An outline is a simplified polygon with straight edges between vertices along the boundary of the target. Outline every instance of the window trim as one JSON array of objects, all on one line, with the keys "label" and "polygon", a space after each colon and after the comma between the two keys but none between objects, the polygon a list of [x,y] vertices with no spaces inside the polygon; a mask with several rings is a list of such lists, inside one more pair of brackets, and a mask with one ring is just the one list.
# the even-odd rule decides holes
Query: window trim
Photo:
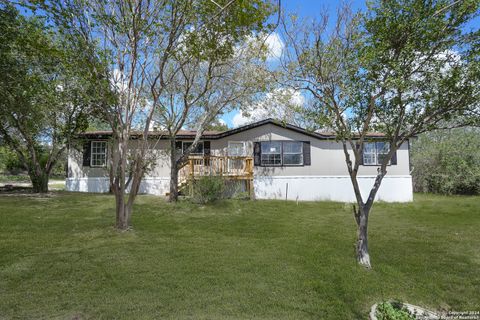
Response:
[{"label": "window trim", "polygon": [[[372,167],[376,167],[381,166],[381,163],[379,163],[378,158],[378,154],[377,143],[390,143],[387,141],[365,141],[364,144],[362,152],[362,164],[363,166]],[[371,143],[375,144],[375,164],[365,164],[365,146],[367,143]],[[391,166],[392,165],[391,162],[392,159],[390,159],[387,165],[387,166]]]},{"label": "window trim", "polygon": [[[105,168],[107,165],[108,146],[106,140],[92,140],[90,143],[90,167],[95,168]],[[105,145],[105,163],[102,165],[94,165],[93,162],[94,157],[93,156],[94,152],[93,143],[104,143]],[[100,153],[94,153],[97,154],[102,154]]]},{"label": "window trim", "polygon": [[[261,152],[260,157],[260,167],[301,167],[305,166],[304,153],[303,145],[306,141],[294,140],[266,140],[264,141],[258,141],[260,144],[260,148],[262,147],[262,143],[280,142],[281,146],[280,155],[281,164],[277,165],[263,164],[262,161],[263,152]],[[289,154],[301,154],[302,156],[302,163],[300,164],[284,164],[284,146],[283,148],[284,143],[289,143],[291,142],[295,142],[300,143],[302,147],[301,152],[302,153],[286,153]]]}]

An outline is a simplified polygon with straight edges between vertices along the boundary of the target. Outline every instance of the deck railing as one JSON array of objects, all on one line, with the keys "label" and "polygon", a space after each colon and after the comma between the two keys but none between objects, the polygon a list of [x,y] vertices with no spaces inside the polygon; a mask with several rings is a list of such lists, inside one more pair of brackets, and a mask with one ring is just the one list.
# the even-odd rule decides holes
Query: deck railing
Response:
[{"label": "deck railing", "polygon": [[218,176],[222,176],[233,179],[253,179],[253,158],[244,156],[190,156],[182,167],[179,172],[179,182],[183,182],[188,180],[210,175]]}]

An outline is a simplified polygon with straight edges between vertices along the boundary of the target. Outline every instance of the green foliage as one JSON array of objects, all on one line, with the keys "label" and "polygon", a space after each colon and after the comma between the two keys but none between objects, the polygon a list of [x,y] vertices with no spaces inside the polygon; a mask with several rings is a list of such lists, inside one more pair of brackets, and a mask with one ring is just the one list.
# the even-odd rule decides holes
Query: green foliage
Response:
[{"label": "green foliage", "polygon": [[414,190],[420,192],[428,192],[444,194],[480,194],[480,129],[476,128],[459,128],[457,129],[445,130],[422,134],[418,138],[413,140],[411,146],[411,158],[413,169]]},{"label": "green foliage", "polygon": [[13,174],[17,174],[25,170],[25,168],[15,152],[11,151],[8,147],[3,146],[1,147],[0,148],[0,172]]},{"label": "green foliage", "polygon": [[193,181],[193,201],[197,203],[205,204],[214,202],[222,198],[225,188],[225,182],[223,178],[219,176],[203,176]]},{"label": "green foliage", "polygon": [[63,34],[44,19],[35,15],[27,17],[20,14],[16,7],[2,3],[0,10],[0,135],[5,145],[17,154],[17,158],[28,171],[33,180],[35,176],[48,176],[53,169],[60,175],[62,164],[56,166],[58,162],[64,160],[65,150],[77,133],[86,129],[97,97],[96,93],[101,87],[93,77],[90,69],[86,67],[95,65],[96,58],[89,55],[88,47],[84,43],[81,36],[72,32]]},{"label": "green foliage", "polygon": [[[258,33],[267,32],[271,30],[271,25],[265,22],[268,17],[277,9],[275,2],[270,0],[238,0],[232,3],[228,0],[220,0],[218,1],[184,1],[184,5],[180,9],[190,19],[190,23],[193,27],[190,32],[186,32],[184,42],[185,50],[188,55],[193,58],[200,58],[204,60],[221,60],[229,57],[233,55],[237,44],[243,42],[247,36]],[[223,9],[219,8],[220,5]]]},{"label": "green foliage", "polygon": [[446,123],[467,124],[478,122],[478,101],[480,92],[477,84],[480,80],[480,62],[478,54],[473,48],[476,30],[464,28],[465,24],[471,21],[478,15],[480,4],[478,0],[452,2],[448,0],[433,1],[413,0],[399,0],[395,1],[371,1],[362,24],[363,33],[359,58],[360,66],[365,72],[358,72],[363,86],[362,103],[358,105],[357,116],[359,125],[365,121],[372,92],[378,92],[374,115],[380,121],[371,121],[371,128],[386,133],[389,137],[413,135],[435,129]]},{"label": "green foliage", "polygon": [[14,175],[10,175],[0,174],[0,182],[5,183],[13,183],[11,182],[20,183],[29,183],[30,181],[30,177],[27,175],[17,175],[19,174]]},{"label": "green foliage", "polygon": [[408,312],[408,310],[402,307],[401,303],[389,302],[385,302],[378,304],[377,308],[376,313],[378,320],[415,320],[415,317]]},{"label": "green foliage", "polygon": [[441,0],[437,1],[408,0],[384,1],[374,0],[368,2],[368,9],[365,13],[353,14],[348,8],[341,11],[338,17],[338,27],[330,33],[322,22],[308,28],[296,42],[298,56],[288,71],[286,76],[299,69],[299,86],[305,85],[315,98],[307,115],[319,124],[334,129],[340,138],[350,138],[356,134],[371,131],[378,131],[386,134],[392,145],[406,138],[441,127],[444,122],[468,125],[477,124],[480,118],[478,112],[480,69],[478,28],[466,28],[479,14],[480,0],[458,1]]},{"label": "green foliage", "polygon": [[[18,154],[7,147],[0,147],[0,172],[7,173],[13,175],[17,175],[28,170],[24,163],[19,157]],[[67,161],[66,153],[62,153],[57,160],[51,170],[51,175],[58,177],[65,177],[65,168]],[[40,157],[39,161],[40,165],[45,166],[49,156],[49,150],[44,148],[40,150],[36,150]]]}]

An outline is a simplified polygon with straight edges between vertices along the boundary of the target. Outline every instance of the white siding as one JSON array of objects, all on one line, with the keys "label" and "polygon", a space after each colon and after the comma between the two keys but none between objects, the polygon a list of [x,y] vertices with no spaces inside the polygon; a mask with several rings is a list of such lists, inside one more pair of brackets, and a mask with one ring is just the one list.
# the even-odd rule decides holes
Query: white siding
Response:
[{"label": "white siding", "polygon": [[[258,199],[274,199],[308,201],[316,201],[320,200],[325,201],[354,202],[356,201],[351,181],[349,176],[255,176],[254,183],[255,197]],[[411,176],[386,176],[383,180],[380,188],[376,196],[377,200],[389,202],[408,202],[413,200],[413,196]],[[370,190],[374,183],[375,177],[371,176],[360,176],[358,179],[363,199],[367,199]]]}]

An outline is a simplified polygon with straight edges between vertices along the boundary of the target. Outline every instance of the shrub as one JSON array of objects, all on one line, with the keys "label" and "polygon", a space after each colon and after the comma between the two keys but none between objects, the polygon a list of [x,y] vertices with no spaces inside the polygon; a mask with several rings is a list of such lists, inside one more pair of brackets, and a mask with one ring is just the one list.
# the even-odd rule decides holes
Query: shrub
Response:
[{"label": "shrub", "polygon": [[225,182],[223,178],[219,176],[203,176],[193,182],[193,198],[194,202],[203,204],[210,203],[222,198],[225,188]]},{"label": "shrub", "polygon": [[14,175],[16,175],[24,171],[26,170],[15,152],[10,150],[5,147],[0,147],[0,171]]},{"label": "shrub", "polygon": [[375,314],[378,320],[415,320],[415,317],[411,314],[406,309],[402,307],[401,303],[382,302],[377,307],[376,314]]},{"label": "shrub", "polygon": [[480,194],[480,129],[476,128],[462,128],[442,131],[436,131],[420,135],[416,140],[412,141],[411,158],[413,171],[414,191],[419,192],[427,192],[445,194]]}]

